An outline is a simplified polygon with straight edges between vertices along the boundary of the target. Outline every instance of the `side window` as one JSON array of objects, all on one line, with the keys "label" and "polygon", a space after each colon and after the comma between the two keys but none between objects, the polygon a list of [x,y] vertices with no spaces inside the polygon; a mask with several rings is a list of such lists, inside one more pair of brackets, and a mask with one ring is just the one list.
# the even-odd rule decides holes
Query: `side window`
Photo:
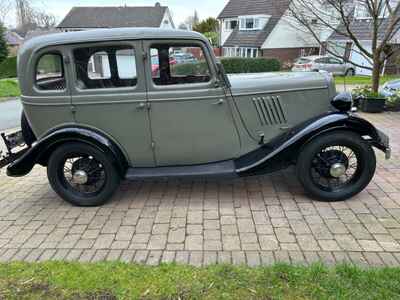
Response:
[{"label": "side window", "polygon": [[137,71],[136,66],[135,51],[131,46],[116,46],[94,47],[81,48],[74,50],[74,57],[76,72],[76,76],[77,80],[76,85],[81,89],[91,89],[114,88],[132,87],[137,85]]},{"label": "side window", "polygon": [[36,66],[36,74],[35,79],[36,85],[39,90],[52,91],[50,90],[56,91],[65,90],[66,86],[65,76],[64,72],[63,59],[61,53],[48,53],[41,56]]},{"label": "side window", "polygon": [[161,44],[152,46],[150,50],[151,58],[151,69],[153,81],[157,85],[177,85],[199,83],[205,83],[211,81],[211,75],[210,71],[203,48],[197,45],[183,44],[176,45],[168,44]]}]

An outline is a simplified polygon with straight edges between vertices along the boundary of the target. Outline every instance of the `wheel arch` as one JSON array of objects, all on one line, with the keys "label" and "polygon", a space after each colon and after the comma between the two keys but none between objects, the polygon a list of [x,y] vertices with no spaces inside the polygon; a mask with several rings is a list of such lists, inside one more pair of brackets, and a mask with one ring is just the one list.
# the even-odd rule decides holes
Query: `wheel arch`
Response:
[{"label": "wheel arch", "polygon": [[312,140],[323,134],[336,131],[348,131],[357,133],[366,140],[373,146],[383,151],[387,151],[387,145],[382,139],[381,135],[375,127],[368,121],[350,114],[338,112],[332,112],[317,117],[299,125],[294,128],[289,132],[274,139],[269,143],[250,153],[236,160],[237,172],[242,175],[265,173],[265,170],[270,170],[270,165],[274,165],[273,171],[295,163],[302,148]]},{"label": "wheel arch", "polygon": [[33,168],[35,164],[39,164],[46,166],[53,151],[66,143],[74,142],[78,142],[93,146],[105,153],[112,161],[118,172],[122,177],[124,176],[128,167],[128,160],[119,146],[111,139],[104,134],[90,128],[75,126],[69,126],[67,127],[57,128],[47,134],[35,144],[32,147],[27,153],[8,167],[7,172],[9,176],[17,177],[27,175]]}]

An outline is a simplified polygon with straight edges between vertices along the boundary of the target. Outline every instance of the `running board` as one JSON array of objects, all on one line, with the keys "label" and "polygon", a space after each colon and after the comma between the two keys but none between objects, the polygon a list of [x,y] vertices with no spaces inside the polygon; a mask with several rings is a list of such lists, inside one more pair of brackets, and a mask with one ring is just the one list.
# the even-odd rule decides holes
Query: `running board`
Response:
[{"label": "running board", "polygon": [[234,162],[231,160],[222,162],[208,164],[189,166],[159,167],[147,168],[129,168],[126,174],[125,178],[129,180],[154,179],[165,178],[209,177],[216,177],[233,178],[237,177],[235,166]]}]

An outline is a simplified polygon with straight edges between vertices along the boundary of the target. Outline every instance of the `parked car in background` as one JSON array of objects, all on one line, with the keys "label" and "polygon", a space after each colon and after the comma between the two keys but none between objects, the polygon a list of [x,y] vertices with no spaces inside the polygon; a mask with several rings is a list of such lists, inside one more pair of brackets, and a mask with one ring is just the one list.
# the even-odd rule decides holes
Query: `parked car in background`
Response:
[{"label": "parked car in background", "polygon": [[398,80],[395,80],[387,82],[380,88],[379,93],[380,95],[386,97],[386,98],[391,97],[400,90],[400,79],[396,79]]},{"label": "parked car in background", "polygon": [[198,62],[197,58],[192,54],[190,53],[184,53],[180,52],[180,53],[175,54],[171,57],[176,60],[177,64],[194,63]]},{"label": "parked car in background", "polygon": [[[237,178],[274,172],[292,165],[296,166],[297,177],[307,193],[321,201],[345,200],[361,192],[370,182],[375,174],[376,162],[374,147],[386,153],[386,157],[390,158],[389,138],[367,121],[352,114],[352,98],[348,93],[337,94],[333,77],[328,72],[302,73],[267,73],[227,75],[222,65],[218,63],[208,39],[199,33],[178,30],[144,29],[125,28],[62,33],[31,39],[19,50],[18,71],[22,95],[23,113],[20,132],[2,135],[8,152],[0,161],[0,168],[8,165],[7,174],[14,177],[26,176],[38,164],[46,167],[50,184],[59,196],[75,205],[94,206],[103,204],[113,195],[122,180],[133,180],[217,176],[225,178]],[[204,59],[195,64],[176,65],[173,49],[190,49]],[[116,58],[122,53],[125,58],[124,62],[135,68],[129,74]],[[87,65],[94,61],[97,71],[111,70],[95,77]],[[48,67],[41,73],[39,67],[45,63]],[[158,73],[154,74],[154,65],[159,65]]]},{"label": "parked car in background", "polygon": [[[152,67],[152,76],[159,76],[159,57],[157,53],[156,55],[152,55],[151,59]],[[177,64],[177,61],[172,57],[170,57],[169,64],[172,66]]]},{"label": "parked car in background", "polygon": [[300,57],[294,64],[292,71],[297,72],[307,72],[326,71],[331,73],[335,75],[354,76],[355,74],[355,68],[352,64],[343,62],[343,61],[337,58],[326,56],[309,56],[305,57]]}]

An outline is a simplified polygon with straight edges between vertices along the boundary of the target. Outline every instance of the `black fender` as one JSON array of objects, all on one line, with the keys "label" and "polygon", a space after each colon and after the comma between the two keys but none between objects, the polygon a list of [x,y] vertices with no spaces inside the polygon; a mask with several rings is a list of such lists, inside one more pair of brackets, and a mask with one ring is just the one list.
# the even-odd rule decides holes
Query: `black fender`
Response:
[{"label": "black fender", "polygon": [[13,177],[19,177],[27,175],[33,168],[36,164],[40,164],[46,166],[51,153],[60,145],[67,142],[80,142],[88,144],[97,148],[102,151],[110,158],[117,169],[122,178],[125,175],[128,165],[126,158],[120,148],[110,139],[101,133],[91,129],[82,127],[63,127],[55,130],[49,133],[35,144],[20,158],[8,166],[7,171],[7,175]]},{"label": "black fender", "polygon": [[271,172],[281,169],[295,163],[301,148],[313,139],[325,133],[337,130],[348,130],[357,133],[369,142],[375,147],[385,152],[390,150],[388,137],[375,128],[371,123],[366,120],[345,112],[330,112],[309,120],[295,127],[290,131],[275,138],[258,149],[240,158],[235,161],[237,174],[244,175]]}]

